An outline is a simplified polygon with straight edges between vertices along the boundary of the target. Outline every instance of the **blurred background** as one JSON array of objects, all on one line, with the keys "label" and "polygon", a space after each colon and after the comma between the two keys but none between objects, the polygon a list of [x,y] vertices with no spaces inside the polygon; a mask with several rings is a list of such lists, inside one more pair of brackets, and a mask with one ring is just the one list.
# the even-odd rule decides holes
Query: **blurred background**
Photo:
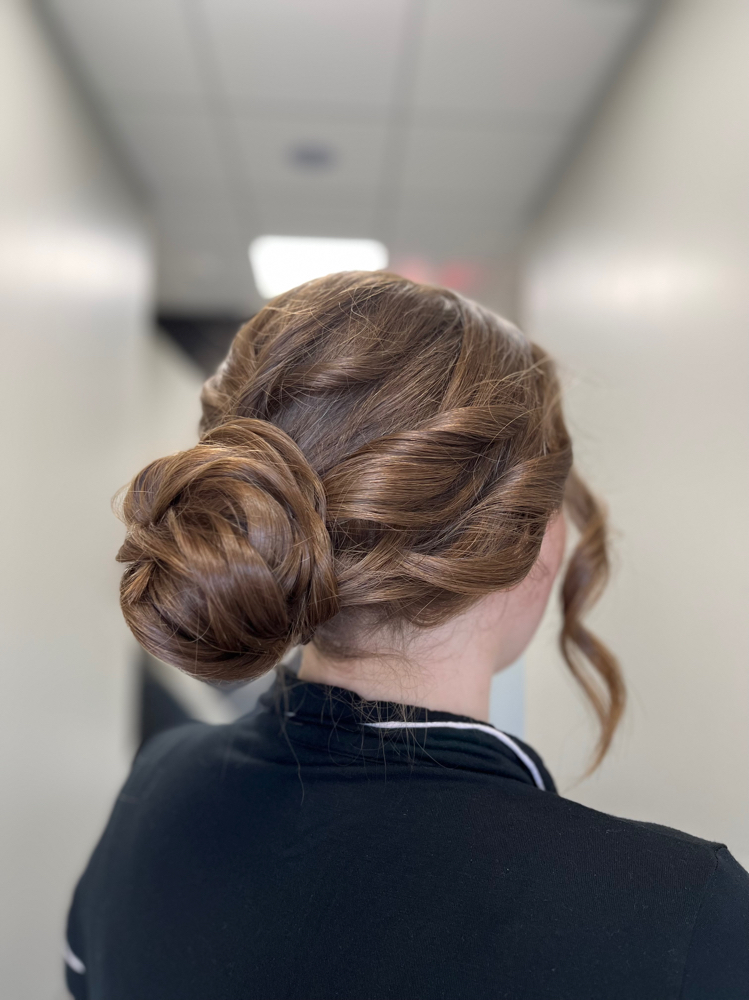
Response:
[{"label": "blurred background", "polygon": [[632,700],[611,753],[594,777],[578,782],[595,738],[595,724],[555,648],[558,615],[553,607],[525,659],[497,679],[492,721],[537,747],[565,794],[597,809],[670,825],[726,844],[749,867],[749,365],[749,116],[749,8],[744,0],[19,0],[0,0],[0,400],[2,404],[0,754],[0,994],[18,1000],[64,997],[60,952],[69,897],[144,734],[189,714],[219,723],[249,709],[268,678],[247,689],[210,689],[141,654],[121,619],[117,597],[121,527],[109,508],[111,497],[147,460],[195,443],[201,382],[220,362],[239,323],[261,308],[267,294],[323,265],[383,267],[462,291],[516,321],[560,360],[579,466],[610,507],[616,546],[613,582],[591,621],[621,658]]}]

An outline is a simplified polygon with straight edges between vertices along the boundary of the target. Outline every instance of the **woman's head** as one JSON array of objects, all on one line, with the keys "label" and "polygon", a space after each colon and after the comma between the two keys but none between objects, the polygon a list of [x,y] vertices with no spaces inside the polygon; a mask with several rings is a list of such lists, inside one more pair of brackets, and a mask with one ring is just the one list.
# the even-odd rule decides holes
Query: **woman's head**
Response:
[{"label": "woman's head", "polygon": [[[565,658],[603,721],[598,759],[607,747],[623,705],[623,688],[614,658],[579,622],[583,611],[597,596],[607,574],[604,520],[600,508],[572,469],[572,447],[562,414],[558,383],[551,359],[509,323],[451,291],[425,286],[382,272],[347,272],[312,281],[273,300],[238,331],[226,360],[204,386],[200,441],[194,448],[150,463],[124,491],[120,511],[129,531],[117,559],[127,563],[120,594],[125,618],[139,641],[156,656],[205,679],[248,680],[272,667],[292,645],[310,642],[330,656],[350,657],[376,643],[381,630],[430,628],[442,624],[487,595],[520,585],[537,561],[548,524],[565,505],[582,535],[563,582],[564,625],[561,639]],[[606,685],[601,693],[589,666]]]}]

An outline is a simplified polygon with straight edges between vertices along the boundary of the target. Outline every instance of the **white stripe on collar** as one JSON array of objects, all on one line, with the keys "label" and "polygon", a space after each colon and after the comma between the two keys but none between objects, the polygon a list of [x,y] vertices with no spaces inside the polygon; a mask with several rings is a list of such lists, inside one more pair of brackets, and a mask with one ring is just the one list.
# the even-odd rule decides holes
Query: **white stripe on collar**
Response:
[{"label": "white stripe on collar", "polygon": [[468,730],[476,730],[490,734],[508,747],[526,767],[532,776],[537,787],[542,790],[546,790],[545,784],[537,766],[527,753],[510,737],[492,726],[483,724],[451,721],[411,722],[388,721],[390,722],[363,723],[367,726],[384,729],[407,728],[425,728],[438,727]]},{"label": "white stripe on collar", "polygon": [[65,964],[74,972],[81,975],[85,974],[86,970],[85,964],[83,962],[71,949],[67,941],[64,941],[63,954]]}]

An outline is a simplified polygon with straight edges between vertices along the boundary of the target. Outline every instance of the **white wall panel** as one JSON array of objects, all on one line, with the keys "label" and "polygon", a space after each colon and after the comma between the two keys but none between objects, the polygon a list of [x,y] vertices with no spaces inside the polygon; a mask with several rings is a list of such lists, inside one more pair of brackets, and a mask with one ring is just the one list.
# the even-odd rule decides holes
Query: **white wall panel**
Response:
[{"label": "white wall panel", "polygon": [[[569,408],[582,468],[610,502],[617,551],[614,584],[593,620],[620,657],[631,692],[630,710],[610,757],[595,776],[569,793],[587,804],[619,814],[656,821],[726,843],[746,866],[749,862],[749,546],[749,466],[749,289],[746,278],[749,261],[749,130],[746,113],[749,55],[749,28],[745,0],[674,0],[666,4],[528,243],[524,304],[525,329],[559,356],[565,367]],[[566,788],[580,771],[595,730],[553,647],[555,621],[527,657],[528,734]]]},{"label": "white wall panel", "polygon": [[79,106],[26,1],[0,0],[0,315],[3,490],[0,495],[0,518],[3,573],[0,579],[0,750],[2,890],[0,896],[0,996],[21,1000],[64,996],[61,950],[66,912],[75,882],[106,819],[132,754],[130,669],[134,643],[119,614],[117,595],[119,568],[113,560],[122,534],[109,505],[113,492],[130,474],[137,455],[138,387],[150,305],[150,254],[140,214]]}]

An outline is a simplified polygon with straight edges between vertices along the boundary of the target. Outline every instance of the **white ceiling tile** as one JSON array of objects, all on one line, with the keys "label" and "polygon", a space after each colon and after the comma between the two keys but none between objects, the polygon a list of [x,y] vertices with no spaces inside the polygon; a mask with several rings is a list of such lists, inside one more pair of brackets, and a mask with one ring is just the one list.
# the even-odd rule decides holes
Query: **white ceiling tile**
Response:
[{"label": "white ceiling tile", "polygon": [[500,209],[489,210],[477,200],[420,199],[407,199],[400,205],[390,246],[393,256],[416,254],[432,262],[463,259],[471,261],[492,258],[513,246],[519,234],[518,219],[512,212],[504,214]]},{"label": "white ceiling tile", "polygon": [[544,182],[567,140],[566,132],[562,130],[483,129],[427,126],[414,126],[408,135],[401,183],[403,192],[414,196],[440,194],[447,198],[467,197],[489,209],[504,205],[520,217]]},{"label": "white ceiling tile", "polygon": [[429,0],[422,38],[414,94],[414,108],[500,116],[532,122],[567,123],[575,119],[595,93],[646,7],[646,0],[465,0]]},{"label": "white ceiling tile", "polygon": [[111,0],[43,0],[64,32],[92,86],[102,95],[131,101],[178,100],[196,101],[200,99],[201,88],[180,0],[128,0],[122,3]]},{"label": "white ceiling tile", "polygon": [[261,105],[321,105],[387,108],[392,98],[408,0],[203,0],[204,17],[209,25],[216,59],[227,97],[234,102]]},{"label": "white ceiling tile", "polygon": [[[327,120],[308,115],[289,118],[255,118],[236,116],[235,123],[236,133],[251,182],[257,190],[268,184],[286,189],[290,194],[315,198],[354,188],[375,190],[380,182],[386,137],[385,124],[362,124]],[[301,147],[328,152],[331,160],[327,164],[303,167],[294,162],[293,153]]]},{"label": "white ceiling tile", "polygon": [[201,191],[207,195],[225,194],[225,177],[218,149],[216,136],[208,117],[202,113],[177,110],[134,111],[129,109],[118,111],[113,117],[113,125],[146,185],[155,197],[175,195],[179,191]]},{"label": "white ceiling tile", "polygon": [[373,223],[375,206],[374,197],[369,191],[338,193],[331,196],[312,199],[308,197],[291,196],[282,189],[267,187],[258,199],[258,211],[262,224],[262,233],[255,234],[344,237],[363,238],[376,236]]}]

